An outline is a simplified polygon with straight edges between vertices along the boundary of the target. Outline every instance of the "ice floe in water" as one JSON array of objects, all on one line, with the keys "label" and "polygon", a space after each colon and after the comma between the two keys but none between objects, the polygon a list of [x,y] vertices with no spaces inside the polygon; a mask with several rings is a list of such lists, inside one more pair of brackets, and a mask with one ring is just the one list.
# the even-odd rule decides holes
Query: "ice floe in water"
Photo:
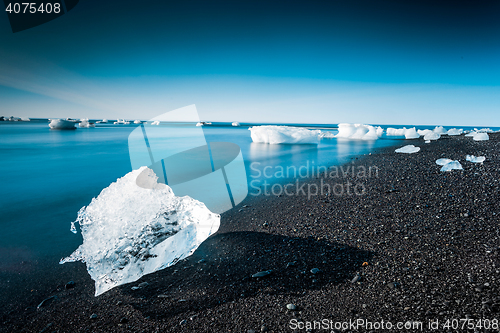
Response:
[{"label": "ice floe in water", "polygon": [[420,147],[416,147],[413,145],[407,145],[405,146],[395,150],[396,153],[405,153],[409,154],[418,152],[419,150],[420,152]]},{"label": "ice floe in water", "polygon": [[451,129],[447,131],[447,135],[452,136],[460,135],[464,132],[463,129],[458,129],[454,128],[452,129]]},{"label": "ice floe in water", "polygon": [[119,285],[135,281],[144,275],[170,266],[193,253],[199,245],[219,228],[220,216],[209,211],[204,204],[187,196],[177,197],[167,185],[157,183],[157,178],[153,171],[145,166],[129,173],[106,188],[87,206],[79,210],[77,220],[72,223],[71,231],[76,232],[75,223],[79,223],[83,238],[83,244],[70,256],[60,261],[61,264],[68,262],[81,261],[86,263],[88,272],[95,282],[95,295],[97,296]]},{"label": "ice floe in water", "polygon": [[321,131],[320,135],[319,133],[319,138],[322,139],[330,139],[335,138],[335,136],[334,132],[330,131]]},{"label": "ice floe in water", "polygon": [[232,126],[236,127],[240,126],[240,123],[238,122],[234,122],[233,121]]},{"label": "ice floe in water", "polygon": [[415,128],[415,127],[408,129],[404,127],[399,129],[393,128],[387,128],[386,132],[388,136],[405,136],[406,139],[415,139],[420,137]]},{"label": "ice floe in water", "polygon": [[322,131],[319,130],[310,130],[298,127],[266,125],[267,126],[256,126],[250,127],[252,141],[257,143],[280,144],[319,144],[318,137]]},{"label": "ice floe in water", "polygon": [[160,121],[154,121],[150,124],[153,125],[160,125]]},{"label": "ice floe in water", "polygon": [[473,155],[466,155],[466,160],[471,162],[474,163],[483,163],[485,161],[486,157],[482,156],[477,157]]},{"label": "ice floe in water", "polygon": [[50,120],[49,127],[52,129],[71,130],[76,128],[75,126],[76,122],[68,120],[58,119],[48,119]]},{"label": "ice floe in water", "polygon": [[443,167],[441,169],[440,171],[445,172],[453,170],[461,170],[463,169],[461,164],[458,161],[445,158],[441,158],[441,159],[436,160],[436,164],[437,164]]},{"label": "ice floe in water", "polygon": [[80,119],[79,127],[82,128],[88,128],[95,127],[95,124],[90,122],[88,118],[84,118],[86,119]]},{"label": "ice floe in water", "polygon": [[359,139],[364,140],[376,140],[381,137],[384,131],[380,126],[375,127],[370,125],[342,123],[338,125],[338,129],[339,133],[335,136],[338,138]]}]

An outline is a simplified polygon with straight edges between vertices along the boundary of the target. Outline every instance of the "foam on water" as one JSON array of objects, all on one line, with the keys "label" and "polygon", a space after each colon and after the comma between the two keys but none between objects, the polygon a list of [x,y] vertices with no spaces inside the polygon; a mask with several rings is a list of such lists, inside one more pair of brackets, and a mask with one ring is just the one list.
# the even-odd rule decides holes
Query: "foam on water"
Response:
[{"label": "foam on water", "polygon": [[80,209],[77,220],[72,223],[71,231],[76,232],[75,223],[79,223],[83,238],[83,244],[68,257],[60,261],[61,264],[68,262],[81,261],[86,263],[88,271],[95,283],[95,295],[97,296],[116,286],[135,281],[144,275],[170,266],[193,253],[204,240],[219,229],[220,216],[209,211],[204,204],[187,196],[177,197],[167,185],[157,183],[157,177],[151,169],[143,167],[129,173],[106,188],[87,206]]}]

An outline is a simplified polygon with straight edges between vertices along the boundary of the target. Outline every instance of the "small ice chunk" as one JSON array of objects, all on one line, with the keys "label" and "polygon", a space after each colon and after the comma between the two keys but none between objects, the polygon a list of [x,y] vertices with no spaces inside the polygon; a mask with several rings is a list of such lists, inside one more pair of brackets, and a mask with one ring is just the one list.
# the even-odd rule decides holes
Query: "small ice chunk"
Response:
[{"label": "small ice chunk", "polygon": [[449,130],[448,131],[447,133],[449,136],[453,136],[460,135],[464,132],[463,129],[458,129],[454,128]]},{"label": "small ice chunk", "polygon": [[158,121],[154,121],[150,124],[153,125],[160,125],[160,121],[156,120]]},{"label": "small ice chunk", "polygon": [[[60,260],[61,264],[69,262],[82,261],[86,263],[88,272],[95,283],[95,295],[97,296],[119,285],[136,281],[142,276],[165,268],[192,254],[205,239],[218,230],[220,223],[220,216],[211,212],[203,203],[187,196],[179,197],[175,196],[170,187],[157,182],[157,177],[153,171],[145,166],[129,173],[106,188],[87,206],[79,210],[77,220],[83,236],[83,244],[67,258]],[[71,231],[77,231],[73,222]]]},{"label": "small ice chunk", "polygon": [[238,122],[234,122],[233,121],[232,126],[236,127],[240,126],[240,123]]},{"label": "small ice chunk", "polygon": [[482,156],[477,157],[473,155],[466,155],[466,160],[471,162],[474,163],[483,163],[485,161],[486,157]]},{"label": "small ice chunk", "polygon": [[381,137],[384,131],[380,126],[375,127],[370,125],[358,124],[353,124],[343,123],[338,125],[338,129],[339,133],[335,136],[338,138],[358,139],[365,140],[376,140]]},{"label": "small ice chunk", "polygon": [[461,170],[463,169],[461,164],[457,161],[455,161],[457,160],[444,164],[440,170],[442,172],[448,172],[454,170]]},{"label": "small ice chunk", "polygon": [[473,136],[473,140],[476,141],[485,141],[489,140],[489,135],[485,132],[478,132]]},{"label": "small ice chunk", "polygon": [[432,142],[430,141],[432,140],[426,140],[425,143],[427,143],[427,144]]},{"label": "small ice chunk", "polygon": [[407,145],[405,146],[395,150],[396,153],[405,153],[409,154],[418,152],[419,150],[420,152],[420,147],[416,147],[413,145]]},{"label": "small ice chunk", "polygon": [[257,143],[280,144],[318,144],[318,137],[322,131],[318,130],[309,130],[304,128],[287,126],[276,126],[273,125],[269,126],[256,126],[250,127],[252,141]]},{"label": "small ice chunk", "polygon": [[442,166],[443,166],[451,162],[453,162],[453,160],[445,158],[441,158],[437,160],[436,159],[436,164]]},{"label": "small ice chunk", "polygon": [[136,120],[135,119],[134,124],[140,124],[143,122],[140,120]]}]

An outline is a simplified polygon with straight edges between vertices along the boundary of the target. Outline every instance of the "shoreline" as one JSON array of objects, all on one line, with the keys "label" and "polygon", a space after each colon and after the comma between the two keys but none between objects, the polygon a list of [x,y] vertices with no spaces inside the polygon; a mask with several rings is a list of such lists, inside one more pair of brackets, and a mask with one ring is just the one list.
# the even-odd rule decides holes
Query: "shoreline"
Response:
[{"label": "shoreline", "polygon": [[[222,214],[220,230],[202,244],[193,255],[173,266],[143,277],[136,282],[118,287],[96,298],[93,294],[93,283],[82,263],[66,264],[57,268],[57,277],[44,281],[42,290],[32,296],[30,305],[3,299],[2,303],[13,302],[12,310],[1,316],[2,332],[76,331],[117,332],[127,331],[166,332],[245,332],[266,330],[270,332],[291,332],[290,323],[319,321],[325,318],[342,322],[361,318],[397,322],[452,318],[494,319],[500,305],[497,280],[500,276],[500,257],[498,229],[498,194],[500,134],[490,134],[490,141],[476,142],[468,137],[444,137],[427,145],[421,139],[401,141],[401,145],[417,144],[422,151],[411,155],[394,153],[395,147],[387,147],[353,160],[352,166],[379,166],[378,177],[344,177],[336,179],[302,179],[303,183],[320,185],[322,180],[333,186],[339,182],[350,181],[362,184],[367,190],[366,195],[344,195],[290,196],[248,197],[234,209]],[[442,174],[434,161],[442,157],[460,160],[464,169]],[[465,162],[465,154],[484,155],[487,159],[482,165]],[[254,273],[272,270],[264,278],[251,278]],[[39,302],[51,296],[58,296],[37,309]],[[136,291],[130,289],[145,281],[149,285]],[[70,280],[76,281],[75,287],[67,290],[64,285]],[[287,309],[287,304],[295,304],[296,310]],[[22,278],[43,278],[34,274]],[[37,284],[36,280],[22,283]]]}]

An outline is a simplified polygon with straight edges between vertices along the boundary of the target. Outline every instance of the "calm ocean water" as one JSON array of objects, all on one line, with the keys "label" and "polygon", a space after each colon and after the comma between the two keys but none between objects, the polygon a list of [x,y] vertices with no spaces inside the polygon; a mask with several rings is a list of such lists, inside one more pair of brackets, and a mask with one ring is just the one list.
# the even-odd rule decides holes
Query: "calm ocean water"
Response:
[{"label": "calm ocean water", "polygon": [[[75,220],[78,210],[86,205],[113,181],[131,171],[127,138],[137,125],[103,125],[93,128],[70,131],[49,130],[47,123],[25,122],[20,123],[0,122],[0,173],[1,177],[0,196],[0,272],[21,261],[50,260],[57,266],[59,259],[72,253],[82,242],[80,234],[74,235],[69,230],[71,221]],[[266,166],[276,167],[336,165],[347,162],[351,157],[368,153],[377,148],[391,145],[404,144],[403,140],[383,138],[376,141],[338,141],[334,139],[322,139],[319,145],[272,145],[252,143],[248,126],[234,127],[215,124],[202,128],[207,141],[224,141],[238,144],[242,152],[249,182],[256,173],[250,169],[250,164],[257,161],[260,169]]]}]

